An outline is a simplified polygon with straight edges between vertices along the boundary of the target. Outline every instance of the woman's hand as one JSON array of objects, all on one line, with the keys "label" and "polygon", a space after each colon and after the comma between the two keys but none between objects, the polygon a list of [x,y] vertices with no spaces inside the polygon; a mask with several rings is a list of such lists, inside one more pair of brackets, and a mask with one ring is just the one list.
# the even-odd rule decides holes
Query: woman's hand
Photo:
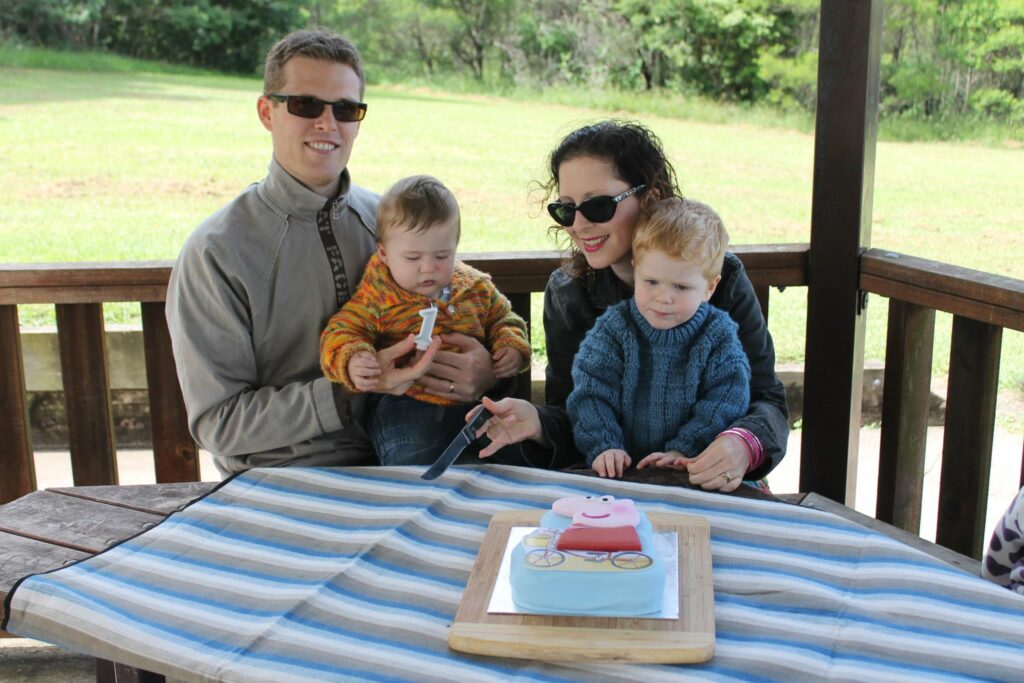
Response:
[{"label": "woman's hand", "polygon": [[725,435],[720,435],[698,456],[687,463],[690,484],[698,485],[707,490],[733,491],[740,486],[749,464],[749,457],[747,447],[741,440]]},{"label": "woman's hand", "polygon": [[478,340],[463,334],[453,333],[440,336],[444,344],[457,346],[461,351],[438,351],[427,373],[420,378],[420,384],[431,394],[448,398],[464,403],[472,402],[497,383],[490,354]]},{"label": "woman's hand", "polygon": [[[544,440],[537,408],[531,403],[522,399],[506,398],[496,402],[485,396],[482,401],[485,408],[494,415],[476,431],[476,437],[486,434],[491,441],[489,445],[480,451],[479,455],[482,459],[488,457],[507,445],[517,443],[529,439],[543,444]],[[476,407],[466,415],[467,423],[481,408]]]},{"label": "woman's hand", "polygon": [[391,346],[377,352],[376,358],[380,371],[376,378],[375,392],[396,395],[403,395],[415,381],[421,378],[428,369],[433,361],[442,341],[437,337],[433,338],[430,345],[413,364],[405,367],[398,367],[397,363],[406,356],[415,347],[415,337],[411,333],[403,340]]}]

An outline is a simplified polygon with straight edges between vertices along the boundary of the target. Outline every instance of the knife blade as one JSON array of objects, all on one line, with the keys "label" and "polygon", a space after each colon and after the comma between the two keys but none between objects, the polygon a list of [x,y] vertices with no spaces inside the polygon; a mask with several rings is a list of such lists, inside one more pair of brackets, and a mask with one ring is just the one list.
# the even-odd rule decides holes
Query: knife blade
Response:
[{"label": "knife blade", "polygon": [[468,445],[476,440],[475,432],[493,415],[485,408],[481,408],[477,414],[463,427],[431,467],[422,474],[421,478],[425,480],[433,480],[442,474],[462,453]]}]

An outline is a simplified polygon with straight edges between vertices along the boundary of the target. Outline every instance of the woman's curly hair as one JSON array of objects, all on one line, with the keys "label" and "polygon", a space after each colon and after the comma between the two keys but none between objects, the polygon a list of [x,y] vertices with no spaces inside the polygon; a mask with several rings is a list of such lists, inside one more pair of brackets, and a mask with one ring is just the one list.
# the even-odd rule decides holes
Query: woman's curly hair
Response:
[{"label": "woman's curly hair", "polygon": [[[639,195],[641,210],[646,214],[655,201],[680,195],[674,168],[666,158],[661,141],[653,132],[638,122],[605,120],[579,128],[566,135],[550,154],[548,166],[549,174],[547,182],[540,185],[543,195],[542,201],[546,202],[558,196],[558,172],[563,162],[580,157],[593,157],[612,163],[616,176],[632,187],[640,184],[647,186]],[[563,268],[575,277],[581,276],[588,267],[584,256],[569,239],[564,248],[567,254]],[[554,225],[549,229],[557,238],[566,236],[560,226]]]}]

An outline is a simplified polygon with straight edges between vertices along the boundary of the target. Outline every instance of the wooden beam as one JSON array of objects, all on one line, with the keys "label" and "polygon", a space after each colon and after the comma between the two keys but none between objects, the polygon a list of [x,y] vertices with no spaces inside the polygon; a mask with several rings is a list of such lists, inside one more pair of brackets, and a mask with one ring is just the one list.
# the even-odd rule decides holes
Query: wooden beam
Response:
[{"label": "wooden beam", "polygon": [[[111,301],[163,301],[173,261],[139,261],[135,262],[90,262],[22,264],[0,264],[0,304],[47,303],[97,303]],[[550,273],[562,263],[562,255],[555,250],[537,251],[467,253],[459,256],[468,264],[492,275],[496,285],[506,294],[543,291]],[[766,244],[762,245],[736,245],[731,248],[741,259],[753,283],[774,286],[798,286],[806,284],[808,244]]]},{"label": "wooden beam", "polygon": [[863,375],[864,316],[859,287],[861,253],[869,246],[878,104],[882,0],[824,0],[821,4],[817,111],[810,251],[808,269],[808,310],[805,363],[805,381],[800,490],[813,491],[839,502],[854,501]]},{"label": "wooden beam", "polygon": [[953,322],[946,410],[936,543],[980,560],[985,541],[984,537],[996,408],[1002,328],[957,316]]},{"label": "wooden beam", "polygon": [[72,467],[75,485],[97,485],[118,483],[107,365],[102,304],[57,304],[56,309],[62,373]]},{"label": "wooden beam", "polygon": [[169,333],[164,312],[164,302],[143,302],[141,306],[142,312],[144,347],[156,483],[188,482],[200,480],[198,447],[189,432],[187,414],[176,372]]},{"label": "wooden beam", "polygon": [[935,314],[934,310],[892,299],[889,303],[889,314],[882,403],[882,420],[875,518],[916,534],[920,531],[921,508],[926,449]]},{"label": "wooden beam", "polygon": [[754,285],[755,294],[758,300],[763,317],[767,323],[769,316],[770,294],[770,287],[766,285]]},{"label": "wooden beam", "polygon": [[861,288],[869,292],[1024,332],[1024,281],[884,250],[870,249],[861,258]]},{"label": "wooden beam", "polygon": [[[527,329],[527,338],[529,341],[532,327],[531,322],[531,293],[514,293],[508,295],[513,311],[526,321]],[[528,401],[531,400],[532,384],[530,370],[528,370],[523,373],[516,375],[516,385],[513,396]]]},{"label": "wooden beam", "polygon": [[0,383],[0,460],[3,464],[3,473],[0,477],[0,506],[36,489],[36,482],[26,397],[26,389],[17,306],[11,305],[0,305],[0,375],[3,379]]}]

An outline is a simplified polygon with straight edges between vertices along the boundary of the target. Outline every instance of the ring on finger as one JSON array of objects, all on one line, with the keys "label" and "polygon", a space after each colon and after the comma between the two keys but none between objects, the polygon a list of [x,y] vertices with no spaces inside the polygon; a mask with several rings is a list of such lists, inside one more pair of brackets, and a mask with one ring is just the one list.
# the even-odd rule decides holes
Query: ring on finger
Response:
[{"label": "ring on finger", "polygon": [[723,472],[721,476],[725,479],[725,484],[729,484],[733,478],[727,471]]},{"label": "ring on finger", "polygon": [[448,389],[448,393],[454,393],[455,389],[455,386],[453,382],[450,382]]}]

